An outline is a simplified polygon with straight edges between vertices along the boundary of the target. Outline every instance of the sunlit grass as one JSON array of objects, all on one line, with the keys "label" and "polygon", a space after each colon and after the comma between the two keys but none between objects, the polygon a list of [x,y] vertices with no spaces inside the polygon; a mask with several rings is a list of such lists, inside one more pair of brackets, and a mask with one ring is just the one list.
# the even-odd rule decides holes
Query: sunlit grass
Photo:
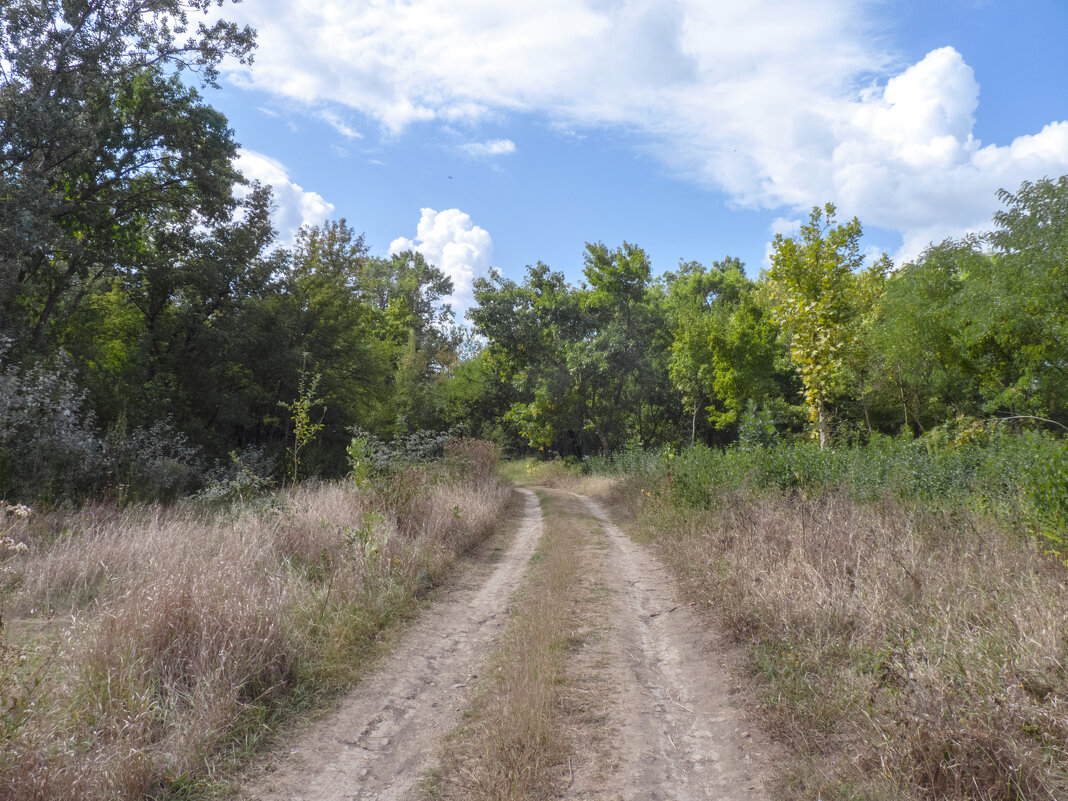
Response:
[{"label": "sunlit grass", "polygon": [[509,494],[484,472],[467,465],[467,477],[413,469],[361,490],[345,483],[306,485],[253,504],[210,513],[193,508],[89,506],[66,517],[56,514],[23,524],[18,536],[28,550],[7,563],[2,579],[5,622],[0,633],[0,797],[6,799],[133,799],[203,793],[227,762],[246,754],[288,711],[311,704],[351,683],[374,653],[383,630],[414,609],[417,597],[445,575],[456,557],[493,530]]}]

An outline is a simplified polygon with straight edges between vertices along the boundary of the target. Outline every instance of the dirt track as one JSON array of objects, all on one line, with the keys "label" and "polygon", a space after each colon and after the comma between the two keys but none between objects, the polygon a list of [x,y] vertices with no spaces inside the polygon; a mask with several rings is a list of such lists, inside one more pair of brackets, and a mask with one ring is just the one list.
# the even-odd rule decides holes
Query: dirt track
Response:
[{"label": "dirt track", "polygon": [[523,489],[524,497],[523,516],[511,545],[494,565],[473,567],[454,590],[421,616],[406,634],[398,648],[375,673],[359,684],[334,712],[289,743],[289,753],[270,771],[243,789],[240,797],[260,801],[389,801],[411,797],[422,772],[429,767],[442,739],[459,721],[490,649],[506,620],[511,598],[518,588],[541,533],[541,514],[535,494]]},{"label": "dirt track", "polygon": [[577,496],[583,508],[574,510],[576,518],[584,512],[599,522],[606,546],[590,558],[607,593],[606,630],[596,646],[605,677],[609,721],[618,734],[611,737],[606,750],[615,757],[588,776],[578,776],[570,798],[657,801],[661,799],[717,799],[723,801],[755,801],[766,797],[759,779],[766,756],[746,725],[713,640],[686,603],[680,600],[671,577],[642,546],[636,544],[611,522],[603,508],[592,498]]},{"label": "dirt track", "polygon": [[[594,634],[572,658],[571,674],[578,691],[588,694],[594,714],[584,716],[570,736],[575,752],[566,769],[571,776],[560,798],[637,801],[712,799],[755,801],[765,798],[760,779],[766,759],[757,738],[751,738],[712,639],[686,604],[679,600],[673,581],[648,552],[621,532],[593,499],[548,489],[545,498],[581,526],[597,525],[600,531],[584,554],[584,581],[597,591],[598,601],[588,607],[583,626]],[[242,790],[241,798],[262,801],[388,800],[418,797],[417,785],[423,773],[433,766],[444,738],[459,723],[480,676],[542,531],[541,512],[535,494],[524,489],[523,515],[510,546],[496,564],[471,567],[455,589],[421,616],[383,666],[361,683],[333,713],[293,739],[286,754]]]}]

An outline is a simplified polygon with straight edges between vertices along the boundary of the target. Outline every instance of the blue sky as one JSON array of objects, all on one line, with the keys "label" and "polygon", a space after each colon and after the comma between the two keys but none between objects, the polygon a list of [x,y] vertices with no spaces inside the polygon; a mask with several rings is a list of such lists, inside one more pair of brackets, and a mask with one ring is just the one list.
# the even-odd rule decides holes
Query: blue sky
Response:
[{"label": "blue sky", "polygon": [[468,305],[470,280],[493,265],[519,280],[525,265],[541,260],[579,281],[585,241],[634,242],[649,251],[656,272],[674,268],[680,258],[709,262],[729,254],[745,260],[751,277],[758,275],[775,232],[791,233],[813,204],[834,201],[843,217],[858,215],[866,227],[865,247],[889,252],[898,261],[917,255],[928,242],[988,226],[998,187],[1014,188],[1023,180],[1068,173],[1068,3],[1063,0],[749,0],[405,0],[250,0],[223,13],[258,29],[260,45],[253,68],[225,70],[221,88],[206,95],[229,119],[243,148],[241,164],[247,175],[274,184],[279,206],[276,222],[284,241],[299,224],[343,217],[365,235],[373,253],[415,246],[455,278],[457,308]]}]

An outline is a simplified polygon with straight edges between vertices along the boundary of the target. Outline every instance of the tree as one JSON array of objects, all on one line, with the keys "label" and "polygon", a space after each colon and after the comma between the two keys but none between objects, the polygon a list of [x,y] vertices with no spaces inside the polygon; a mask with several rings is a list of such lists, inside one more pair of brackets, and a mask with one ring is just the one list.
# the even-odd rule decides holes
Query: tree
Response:
[{"label": "tree", "polygon": [[475,282],[476,307],[469,314],[477,329],[488,341],[486,365],[497,365],[515,393],[504,417],[529,446],[571,454],[593,448],[607,454],[631,440],[652,441],[675,435],[677,401],[667,376],[667,359],[671,335],[666,324],[666,306],[660,288],[653,285],[648,257],[640,248],[626,243],[612,250],[599,243],[586,245],[584,274],[588,283],[577,288],[542,263],[528,268],[527,280],[521,285],[495,274]]},{"label": "tree", "polygon": [[[791,358],[801,378],[805,403],[811,420],[815,425],[821,449],[826,447],[829,437],[830,414],[827,402],[840,389],[847,350],[854,342],[856,322],[867,300],[865,291],[873,292],[880,283],[876,280],[860,280],[855,273],[861,267],[863,259],[859,251],[861,225],[856,217],[841,226],[835,223],[835,205],[828,203],[822,208],[813,207],[808,224],[803,226],[799,237],[775,236],[771,268],[767,274],[773,297],[772,313],[789,334]],[[880,260],[878,270],[885,269],[886,261]]]},{"label": "tree", "polygon": [[982,405],[976,365],[965,340],[965,331],[972,313],[966,300],[965,287],[969,275],[985,271],[989,255],[983,252],[980,240],[975,236],[958,241],[950,240],[931,246],[914,262],[906,264],[888,277],[878,311],[878,319],[866,336],[884,409],[899,411],[893,418],[919,433],[953,416],[978,413]]},{"label": "tree", "polygon": [[994,215],[995,230],[986,237],[993,254],[982,273],[968,276],[966,294],[975,311],[967,336],[981,367],[982,388],[989,410],[1054,418],[1061,424],[1068,424],[1068,175],[1054,180],[1046,178],[1036,182],[1024,182],[1016,192],[1001,190],[997,195],[1006,207]]},{"label": "tree", "polygon": [[704,418],[719,431],[733,426],[750,404],[761,407],[777,401],[780,406],[785,405],[785,396],[791,393],[791,376],[780,364],[785,353],[779,329],[760,300],[758,288],[744,275],[744,265],[737,259],[728,257],[707,268],[695,262],[681,264],[678,272],[664,275],[675,324],[670,367],[672,380],[683,397],[691,417],[691,442],[696,439],[698,410],[705,410]]},{"label": "tree", "polygon": [[190,15],[209,12],[214,0],[11,0],[0,13],[0,322],[2,333],[42,351],[48,348],[57,320],[65,319],[101,281],[107,282],[117,269],[134,270],[145,240],[154,233],[193,219],[209,225],[226,218],[233,209],[232,185],[241,179],[232,164],[236,148],[224,117],[203,103],[198,93],[181,82],[182,73],[191,72],[212,85],[223,57],[249,62],[255,33],[224,21],[191,25]]}]

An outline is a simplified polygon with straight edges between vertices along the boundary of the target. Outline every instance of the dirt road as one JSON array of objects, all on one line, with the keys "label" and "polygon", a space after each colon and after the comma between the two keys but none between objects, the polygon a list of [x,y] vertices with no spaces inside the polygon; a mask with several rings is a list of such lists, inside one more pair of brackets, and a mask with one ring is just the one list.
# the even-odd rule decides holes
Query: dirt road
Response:
[{"label": "dirt road", "polygon": [[[606,689],[608,726],[614,730],[601,748],[607,757],[592,765],[587,760],[566,797],[578,799],[618,799],[640,801],[716,799],[720,801],[755,801],[766,798],[760,778],[768,757],[759,739],[754,739],[728,679],[729,673],[713,639],[685,602],[680,600],[674,581],[645,548],[635,543],[610,521],[604,509],[593,499],[575,495],[570,502],[576,522],[589,515],[599,522],[603,542],[589,553],[590,566],[607,595],[602,613],[604,635],[593,642],[594,657],[583,660],[603,675],[592,682]],[[567,504],[570,500],[557,495],[557,502]]]},{"label": "dirt road", "polygon": [[[715,640],[679,595],[672,579],[645,547],[635,544],[609,520],[603,508],[592,499],[557,490],[541,490],[545,502],[583,530],[595,529],[583,551],[583,581],[592,601],[583,605],[576,627],[588,633],[568,658],[572,701],[581,694],[585,714],[577,715],[568,737],[570,754],[559,775],[569,777],[550,789],[555,797],[620,801],[694,800],[755,801],[766,798],[761,780],[768,759],[759,737],[752,737]],[[361,683],[339,709],[294,741],[278,767],[245,788],[241,798],[271,801],[379,800],[417,798],[420,775],[434,766],[446,734],[458,725],[507,617],[511,597],[519,587],[542,530],[541,512],[535,494],[525,489],[523,513],[515,538],[492,569],[470,572],[463,585],[426,612],[379,671]]]},{"label": "dirt road", "polygon": [[458,587],[421,616],[383,666],[359,684],[335,711],[289,744],[289,754],[269,773],[264,774],[242,790],[240,798],[261,801],[392,801],[411,797],[423,771],[430,766],[442,739],[458,723],[487,656],[508,615],[511,597],[521,584],[523,574],[541,535],[541,514],[536,496],[528,490],[519,490],[525,495],[523,509],[514,539],[498,561],[487,568],[470,570]]}]

